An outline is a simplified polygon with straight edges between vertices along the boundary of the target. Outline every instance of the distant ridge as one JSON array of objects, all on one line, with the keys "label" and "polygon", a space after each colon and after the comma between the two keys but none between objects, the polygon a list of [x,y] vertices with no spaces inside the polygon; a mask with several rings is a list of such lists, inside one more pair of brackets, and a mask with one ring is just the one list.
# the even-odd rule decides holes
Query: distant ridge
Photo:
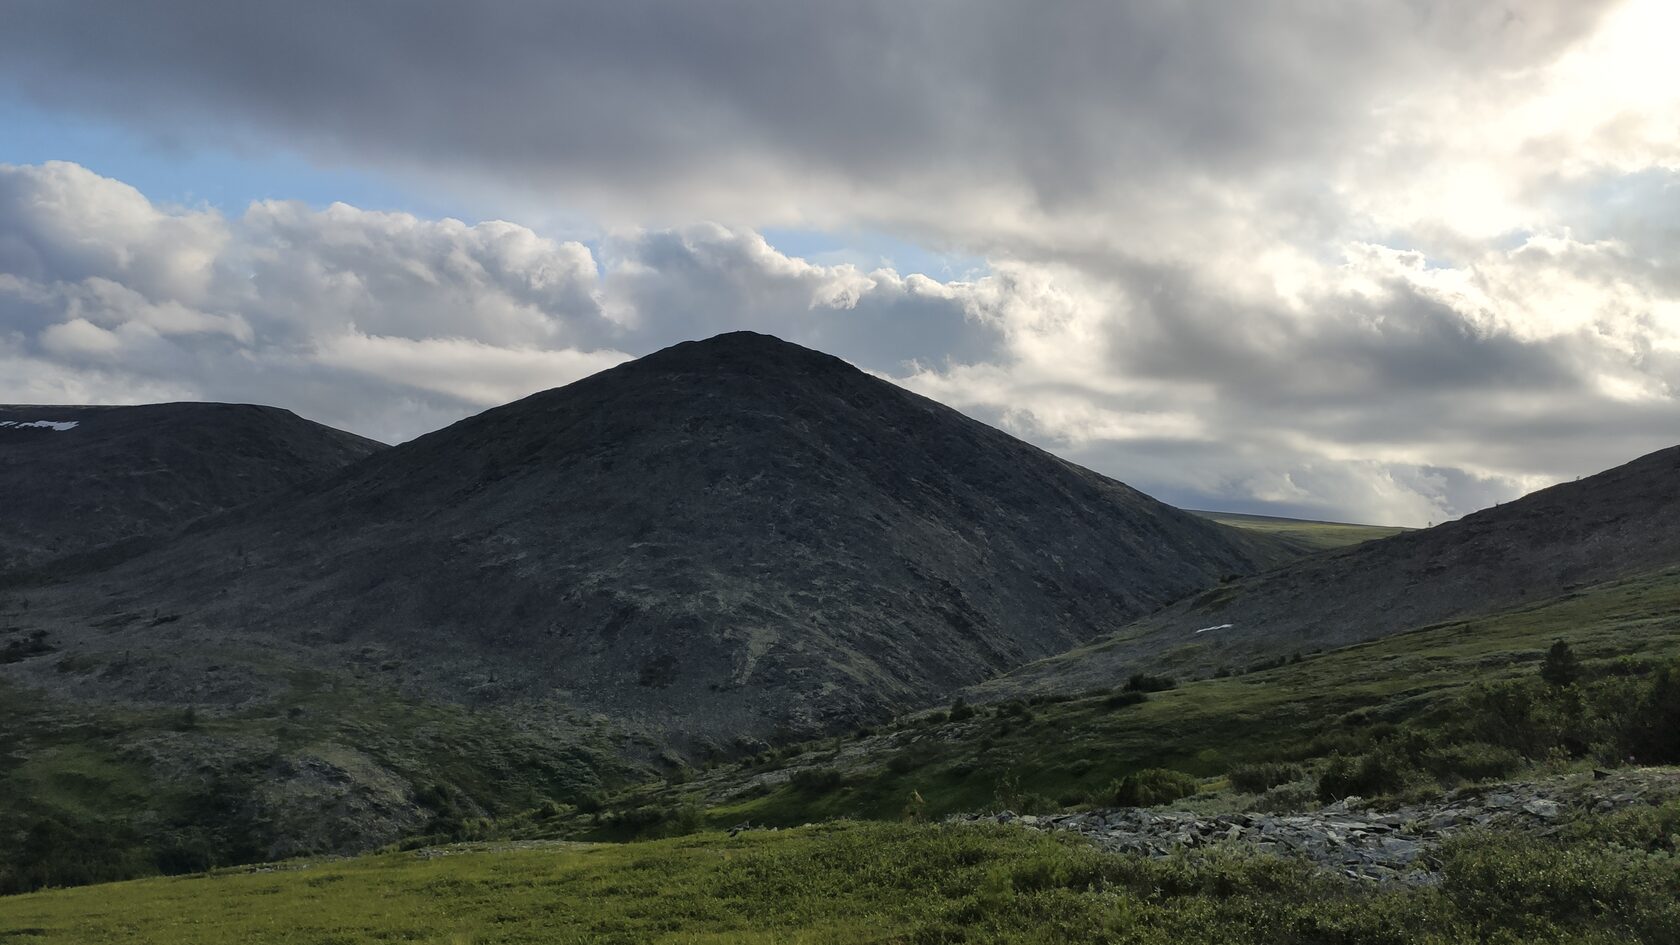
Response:
[{"label": "distant ridge", "polygon": [[[1179,602],[1098,641],[1021,669],[981,687],[985,696],[1072,689],[1139,669],[1201,674],[1306,650],[1347,645],[1445,621],[1538,603],[1587,586],[1680,563],[1680,447],[1673,446],[1582,480],[1559,484],[1451,522],[1308,557],[1271,572],[1228,583]],[[1219,624],[1219,631],[1195,632]]]},{"label": "distant ridge", "polygon": [[0,516],[0,572],[38,564],[65,555],[81,553],[115,542],[169,532],[201,516],[274,495],[335,471],[384,447],[380,443],[309,421],[275,407],[210,403],[171,403],[135,406],[0,405],[0,496],[4,496],[5,514]]}]

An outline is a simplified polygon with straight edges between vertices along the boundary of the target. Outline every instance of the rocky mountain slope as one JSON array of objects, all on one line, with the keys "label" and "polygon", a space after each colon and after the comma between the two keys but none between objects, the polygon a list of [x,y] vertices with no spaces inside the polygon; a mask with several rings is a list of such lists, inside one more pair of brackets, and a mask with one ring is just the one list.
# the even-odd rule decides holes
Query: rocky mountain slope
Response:
[{"label": "rocky mountain slope", "polygon": [[1680,446],[1656,452],[1591,477],[1554,486],[1445,524],[1302,559],[1270,573],[1226,583],[1172,605],[1094,643],[1023,668],[979,687],[972,695],[997,699],[1050,691],[1074,691],[1137,671],[1205,674],[1311,650],[1352,644],[1446,621],[1534,604],[1598,583],[1680,562]]},{"label": "rocky mountain slope", "polygon": [[738,333],[676,346],[556,390],[541,393],[369,457],[313,491],[207,519],[170,545],[105,570],[30,589],[25,631],[45,631],[49,645],[89,666],[115,651],[169,653],[130,672],[66,677],[43,659],[13,664],[7,671],[77,694],[145,699],[247,700],[267,685],[261,652],[332,663],[368,657],[404,692],[481,704],[546,698],[605,712],[628,725],[728,746],[788,731],[819,732],[943,697],[955,688],[1083,642],[1230,575],[1251,573],[1291,557],[1280,544],[1181,512],[825,355],[762,335]]},{"label": "rocky mountain slope", "polygon": [[168,532],[204,515],[274,495],[337,470],[380,449],[383,444],[302,419],[289,411],[271,407],[209,403],[173,403],[136,406],[0,406],[0,495],[5,496],[5,514],[0,517],[0,572],[39,564],[64,555],[85,552],[120,541]]}]

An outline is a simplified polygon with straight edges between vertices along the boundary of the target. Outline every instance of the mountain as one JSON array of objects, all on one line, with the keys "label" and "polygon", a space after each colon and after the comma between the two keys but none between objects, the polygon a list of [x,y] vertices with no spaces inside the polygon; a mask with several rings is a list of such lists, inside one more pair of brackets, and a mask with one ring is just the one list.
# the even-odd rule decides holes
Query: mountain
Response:
[{"label": "mountain", "polygon": [[[728,747],[784,733],[832,731],[945,696],[955,688],[1076,645],[1228,576],[1251,573],[1292,557],[1283,545],[1184,513],[826,355],[745,331],[682,345],[493,410],[360,461],[313,489],[203,520],[170,544],[112,567],[31,590],[27,625],[86,665],[117,651],[162,653],[142,670],[94,677],[79,691],[138,699],[258,699],[271,683],[268,658],[337,666],[374,652],[389,680],[409,695],[499,706],[546,699],[599,711],[631,727]],[[11,671],[43,676],[49,661],[36,660]]]},{"label": "mountain", "polygon": [[1447,621],[1531,605],[1596,584],[1680,563],[1680,446],[1659,451],[1594,476],[1554,486],[1452,522],[1309,557],[1269,573],[1225,583],[1144,618],[1112,635],[984,684],[973,694],[991,698],[1102,685],[1136,671],[1202,674],[1290,656],[1295,652],[1348,645]]},{"label": "mountain", "polygon": [[41,564],[49,559],[87,551],[119,541],[168,532],[197,517],[277,494],[336,470],[383,448],[382,444],[309,421],[279,408],[215,403],[174,403],[137,406],[0,406],[0,495],[5,495],[6,513],[0,520],[0,571]]}]

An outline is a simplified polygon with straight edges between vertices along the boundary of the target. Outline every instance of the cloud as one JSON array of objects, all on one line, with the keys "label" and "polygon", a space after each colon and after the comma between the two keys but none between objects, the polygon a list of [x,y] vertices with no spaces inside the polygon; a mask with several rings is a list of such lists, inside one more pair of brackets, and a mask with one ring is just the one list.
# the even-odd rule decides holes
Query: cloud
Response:
[{"label": "cloud", "polygon": [[1195,266],[1137,261],[1109,268],[996,259],[988,275],[952,282],[787,257],[753,230],[713,224],[613,232],[594,250],[514,226],[260,201],[234,219],[201,209],[157,207],[126,186],[68,164],[0,168],[0,203],[57,210],[0,220],[0,239],[15,249],[0,277],[3,398],[119,401],[147,395],[270,402],[386,440],[404,439],[494,404],[567,382],[667,344],[744,326],[822,348],[1179,504],[1415,524],[1444,518],[1665,445],[1672,438],[1680,378],[1680,293],[1664,260],[1646,255],[1662,247],[1543,233],[1447,267],[1416,251],[1351,241],[1338,264],[1301,266],[1287,291],[1225,285]]},{"label": "cloud", "polygon": [[481,190],[553,196],[622,222],[708,218],[767,223],[877,222],[981,242],[1042,240],[1053,226],[1088,242],[1136,246],[1149,227],[1246,202],[1257,182],[1295,198],[1341,172],[1349,154],[1377,151],[1361,168],[1384,165],[1430,138],[1437,122],[1386,141],[1397,114],[1459,101],[1466,85],[1489,90],[1462,107],[1492,111],[1509,103],[1503,89],[1588,36],[1615,3],[1549,0],[1520,7],[1359,0],[1332,5],[1300,0],[1264,4],[1079,2],[1028,7],[999,0],[766,4],[735,0],[700,5],[642,0],[580,7],[524,2],[465,5],[437,0],[406,2],[398,19],[383,5],[132,3],[98,0],[73,7],[45,2],[14,4],[0,47],[0,75],[41,103],[95,112],[148,130],[241,142],[281,140],[327,160],[379,161],[438,182],[469,179]]},{"label": "cloud", "polygon": [[665,345],[738,327],[758,327],[868,364],[896,368],[915,358],[943,365],[953,356],[991,353],[984,325],[968,329],[962,284],[846,265],[820,266],[778,253],[757,232],[711,225],[664,230],[624,230],[603,241],[603,260],[581,243],[549,239],[514,223],[424,219],[337,204],[318,210],[291,202],[259,201],[231,219],[211,210],[155,205],[132,188],[70,163],[0,168],[0,206],[26,209],[0,218],[0,337],[7,338],[10,373],[0,379],[0,399],[39,398],[41,390],[104,402],[127,399],[126,391],[168,391],[171,397],[276,403],[332,424],[390,441],[406,439],[492,405],[564,384]]},{"label": "cloud", "polygon": [[530,393],[557,385],[556,378],[582,378],[628,360],[628,356],[612,351],[551,350],[497,347],[477,341],[454,338],[413,339],[372,336],[354,332],[322,341],[313,355],[317,364],[366,375],[392,386],[407,386],[445,395],[467,404],[486,408],[509,402]]},{"label": "cloud", "polygon": [[408,438],[482,407],[577,379],[627,357],[607,346],[593,256],[581,243],[552,241],[514,224],[430,220],[334,205],[320,211],[285,202],[259,202],[231,220],[212,210],[159,206],[125,184],[61,162],[29,167],[0,166],[0,330],[8,339],[9,368],[0,397],[35,399],[43,390],[101,402],[130,400],[129,391],[156,391],[177,398],[270,402],[292,407],[318,419],[388,440]]},{"label": "cloud", "polygon": [[72,318],[68,321],[51,325],[40,333],[40,344],[45,351],[74,360],[88,356],[103,358],[116,354],[122,347],[122,343],[115,333],[100,327],[82,318]]},{"label": "cloud", "polygon": [[863,270],[852,264],[818,265],[782,254],[752,230],[710,224],[669,229],[627,231],[606,240],[603,249],[606,303],[632,349],[644,351],[679,340],[745,328],[777,334],[869,366],[897,370],[909,362],[971,361],[995,354],[999,340],[991,325],[976,317],[965,302],[975,285],[967,282],[943,283],[921,274],[902,276],[892,269]]},{"label": "cloud", "polygon": [[[385,439],[408,437],[487,404],[683,339],[749,327],[824,348],[1178,503],[1421,525],[1671,444],[1680,419],[1680,83],[1668,46],[1680,17],[1664,0],[1464,5],[1433,0],[1269,3],[815,3],[405,4],[399,21],[380,6],[16,3],[0,36],[0,90],[139,130],[174,148],[287,148],[315,161],[375,171],[520,223],[456,221],[275,201],[227,211],[157,205],[130,187],[67,164],[0,172],[0,324],[13,391],[193,390],[198,397],[270,400]],[[983,275],[952,279],[789,257],[761,236],[768,226],[867,230],[988,262]],[[577,240],[542,235],[554,218]]]},{"label": "cloud", "polygon": [[1436,266],[1416,253],[1351,243],[1340,266],[1320,266],[1299,280],[1290,294],[1240,295],[1189,268],[1135,265],[1100,276],[1072,267],[1008,264],[967,293],[969,305],[1007,339],[999,354],[983,363],[923,368],[904,379],[912,386],[1178,504],[1409,524],[1442,520],[1562,479],[1589,473],[1672,443],[1680,411],[1680,324],[1666,316],[1680,299],[1665,264],[1614,242],[1583,243],[1563,235],[1537,235],[1509,249],[1493,249],[1456,267]]}]

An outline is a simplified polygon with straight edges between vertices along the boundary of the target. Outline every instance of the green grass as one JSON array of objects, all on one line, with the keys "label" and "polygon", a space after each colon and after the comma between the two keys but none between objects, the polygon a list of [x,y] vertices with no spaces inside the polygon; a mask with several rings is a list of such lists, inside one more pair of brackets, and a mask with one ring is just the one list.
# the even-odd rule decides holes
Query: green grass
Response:
[{"label": "green grass", "polygon": [[1371,540],[1389,537],[1409,530],[1401,527],[1325,522],[1223,512],[1196,511],[1192,513],[1225,525],[1266,534],[1279,539],[1304,553],[1308,553],[1353,545]]},{"label": "green grass", "polygon": [[1472,837],[1445,852],[1447,881],[1437,888],[1372,890],[1289,861],[1220,851],[1154,860],[1103,854],[1075,840],[1004,827],[841,823],[728,838],[718,834],[632,844],[402,853],[296,864],[271,872],[244,871],[137,881],[0,898],[0,943],[111,945],[118,943],[320,945],[403,942],[496,945],[587,943],[931,943],[956,942],[1305,943],[1667,942],[1680,933],[1679,866],[1661,851],[1654,827],[1617,825],[1617,846],[1597,838],[1590,824],[1566,842],[1495,836]]},{"label": "green grass", "polygon": [[[796,758],[722,769],[687,785],[647,784],[612,800],[615,809],[668,808],[687,802],[708,805],[703,822],[720,827],[742,821],[788,826],[828,818],[899,819],[917,795],[928,817],[1003,806],[1053,808],[1101,799],[1111,782],[1143,768],[1168,767],[1211,779],[1241,763],[1322,758],[1394,723],[1432,721],[1471,685],[1535,677],[1539,662],[1553,641],[1565,637],[1589,667],[1603,668],[1624,660],[1648,665],[1680,656],[1680,569],[1670,569],[1575,592],[1533,607],[1407,633],[1236,676],[1192,681],[1131,706],[1111,707],[1106,694],[1026,705],[1024,717],[983,706],[977,718],[959,723],[902,719],[897,730],[868,738],[862,747],[833,759],[833,742],[810,743]],[[818,794],[783,785],[758,796],[743,796],[744,787],[767,767],[814,764],[835,766],[846,774],[839,788]],[[537,832],[575,830],[579,836],[623,836],[579,818]]]}]

